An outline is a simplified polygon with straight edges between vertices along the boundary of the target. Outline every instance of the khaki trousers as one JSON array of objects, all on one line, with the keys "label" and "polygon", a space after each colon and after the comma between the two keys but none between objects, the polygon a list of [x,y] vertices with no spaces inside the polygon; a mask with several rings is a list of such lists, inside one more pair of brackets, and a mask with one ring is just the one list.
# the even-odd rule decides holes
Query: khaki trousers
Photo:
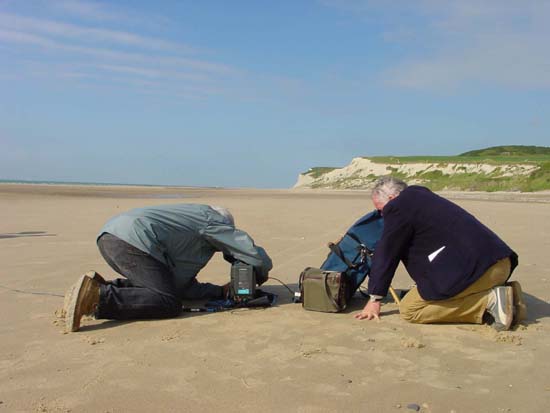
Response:
[{"label": "khaki trousers", "polygon": [[450,299],[428,301],[421,298],[416,287],[412,288],[401,301],[399,308],[401,316],[404,320],[414,323],[428,324],[433,323],[468,323],[481,324],[487,305],[489,293],[492,288],[504,284],[510,276],[511,266],[510,259],[506,258],[499,261],[488,269],[479,279],[466,289]]}]

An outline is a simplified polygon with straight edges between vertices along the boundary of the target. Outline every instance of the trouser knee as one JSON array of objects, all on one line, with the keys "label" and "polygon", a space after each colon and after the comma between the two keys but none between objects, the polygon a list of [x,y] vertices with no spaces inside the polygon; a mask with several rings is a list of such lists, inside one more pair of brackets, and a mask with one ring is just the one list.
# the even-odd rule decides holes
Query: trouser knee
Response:
[{"label": "trouser knee", "polygon": [[413,323],[418,323],[417,318],[419,311],[406,306],[400,305],[400,306],[399,310],[401,319],[405,321]]},{"label": "trouser knee", "polygon": [[419,319],[421,311],[425,307],[425,303],[418,294],[416,290],[411,290],[401,301],[399,307],[400,317],[405,321],[413,323],[420,323]]}]

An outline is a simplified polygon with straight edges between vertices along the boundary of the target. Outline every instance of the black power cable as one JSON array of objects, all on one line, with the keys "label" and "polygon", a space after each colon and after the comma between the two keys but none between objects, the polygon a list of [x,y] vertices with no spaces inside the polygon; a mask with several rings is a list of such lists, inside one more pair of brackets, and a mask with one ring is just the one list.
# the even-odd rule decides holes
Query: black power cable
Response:
[{"label": "black power cable", "polygon": [[10,288],[2,285],[0,285],[0,289],[1,288],[14,292],[26,294],[41,295],[51,296],[60,297],[64,297],[64,295],[46,292],[39,292],[24,290]]},{"label": "black power cable", "polygon": [[295,292],[288,287],[285,283],[278,279],[274,277],[270,276],[269,276],[268,280],[275,280],[282,284],[292,295],[294,297]]}]

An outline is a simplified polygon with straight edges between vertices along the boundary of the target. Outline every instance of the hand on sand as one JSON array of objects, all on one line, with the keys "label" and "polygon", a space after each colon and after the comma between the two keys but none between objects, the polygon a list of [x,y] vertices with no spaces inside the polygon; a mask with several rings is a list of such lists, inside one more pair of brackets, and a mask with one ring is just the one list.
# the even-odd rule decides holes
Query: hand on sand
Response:
[{"label": "hand on sand", "polygon": [[380,313],[381,303],[377,301],[369,301],[361,312],[354,315],[354,318],[361,320],[364,319],[370,320],[374,319],[380,322]]}]

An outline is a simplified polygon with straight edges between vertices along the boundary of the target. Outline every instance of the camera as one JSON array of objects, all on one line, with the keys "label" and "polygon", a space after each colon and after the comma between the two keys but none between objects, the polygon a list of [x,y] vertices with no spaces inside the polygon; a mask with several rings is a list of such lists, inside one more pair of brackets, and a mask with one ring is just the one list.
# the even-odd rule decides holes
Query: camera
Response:
[{"label": "camera", "polygon": [[253,266],[240,261],[235,261],[231,266],[230,294],[230,298],[238,302],[254,298],[256,293],[256,278]]}]

